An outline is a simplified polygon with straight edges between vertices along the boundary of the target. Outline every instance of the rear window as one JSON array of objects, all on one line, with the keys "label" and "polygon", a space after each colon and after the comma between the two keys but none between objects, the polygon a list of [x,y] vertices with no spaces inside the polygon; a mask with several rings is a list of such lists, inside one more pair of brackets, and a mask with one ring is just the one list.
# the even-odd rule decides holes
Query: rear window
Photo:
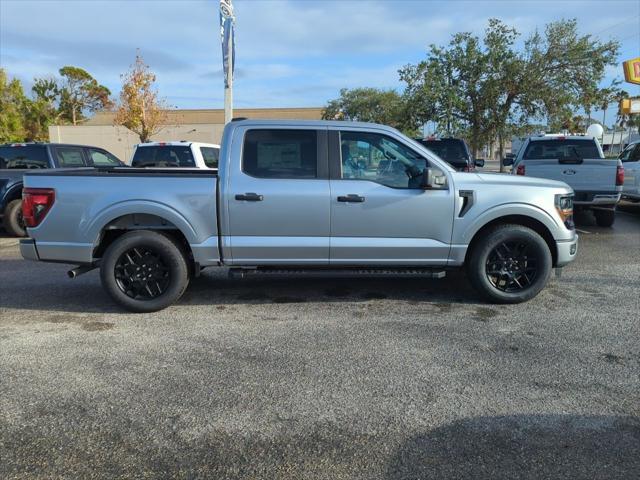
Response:
[{"label": "rear window", "polygon": [[159,145],[157,146],[139,146],[136,150],[132,162],[132,167],[195,167],[195,161],[190,146],[174,145]]},{"label": "rear window", "polygon": [[417,141],[430,150],[440,158],[446,161],[454,161],[463,162],[469,160],[469,155],[463,142],[459,140],[448,140],[445,139],[441,140],[419,140]]},{"label": "rear window", "polygon": [[576,140],[554,139],[549,140],[538,140],[529,142],[524,154],[523,159],[528,160],[551,160],[569,158],[603,158],[593,139]]},{"label": "rear window", "polygon": [[251,130],[246,133],[243,147],[242,168],[244,172],[255,177],[266,178],[294,178],[308,179],[317,177],[317,134],[315,130],[268,130]]},{"label": "rear window", "polygon": [[40,169],[49,167],[47,154],[45,146],[40,146],[30,145],[28,146],[8,146],[0,147],[0,169]]},{"label": "rear window", "polygon": [[210,168],[218,168],[219,158],[219,149],[212,147],[199,147],[204,160],[206,166]]}]

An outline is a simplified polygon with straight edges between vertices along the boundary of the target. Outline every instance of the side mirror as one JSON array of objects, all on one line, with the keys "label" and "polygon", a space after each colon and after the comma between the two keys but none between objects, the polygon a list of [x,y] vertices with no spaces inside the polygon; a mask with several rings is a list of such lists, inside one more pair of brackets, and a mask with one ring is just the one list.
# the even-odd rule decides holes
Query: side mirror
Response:
[{"label": "side mirror", "polygon": [[422,173],[421,185],[420,186],[423,190],[438,189],[446,184],[446,176],[442,175],[443,174],[438,175],[432,168],[426,168]]},{"label": "side mirror", "polygon": [[509,166],[513,165],[515,158],[515,154],[511,153],[507,153],[505,157],[502,161],[503,166]]},{"label": "side mirror", "polygon": [[474,162],[475,166],[480,168],[484,167],[485,163],[485,160],[483,159],[475,159]]}]

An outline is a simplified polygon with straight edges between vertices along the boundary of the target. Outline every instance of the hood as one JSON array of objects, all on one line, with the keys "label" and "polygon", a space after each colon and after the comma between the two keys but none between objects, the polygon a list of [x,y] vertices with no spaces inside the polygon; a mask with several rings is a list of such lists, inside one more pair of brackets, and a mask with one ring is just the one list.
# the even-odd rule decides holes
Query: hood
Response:
[{"label": "hood", "polygon": [[533,177],[519,176],[509,174],[489,173],[479,173],[474,175],[486,184],[493,184],[497,186],[519,186],[542,187],[560,189],[565,189],[568,191],[573,191],[569,185],[563,182],[559,181]]}]

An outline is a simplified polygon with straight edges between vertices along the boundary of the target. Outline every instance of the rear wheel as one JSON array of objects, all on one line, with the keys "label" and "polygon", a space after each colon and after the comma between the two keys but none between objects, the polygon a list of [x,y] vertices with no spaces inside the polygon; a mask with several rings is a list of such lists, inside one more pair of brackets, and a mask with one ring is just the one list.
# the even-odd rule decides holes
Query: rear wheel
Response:
[{"label": "rear wheel", "polygon": [[543,238],[536,232],[529,228],[519,225],[501,225],[487,231],[473,248],[467,263],[467,274],[474,288],[488,300],[497,303],[520,303],[535,297],[545,286],[549,278],[552,266],[552,257],[548,246]]},{"label": "rear wheel", "polygon": [[615,220],[615,209],[609,210],[594,210],[594,214],[596,221],[597,225],[601,227],[610,227],[614,224]]},{"label": "rear wheel", "polygon": [[6,231],[11,235],[19,237],[25,237],[27,234],[22,214],[22,210],[21,199],[17,199],[10,202],[5,209],[4,213],[3,224]]},{"label": "rear wheel", "polygon": [[102,284],[116,303],[133,312],[151,312],[160,310],[176,302],[183,294],[189,283],[189,270],[185,256],[181,248],[170,238],[160,233],[142,230],[125,233],[113,242],[107,249],[103,257],[100,268]]}]

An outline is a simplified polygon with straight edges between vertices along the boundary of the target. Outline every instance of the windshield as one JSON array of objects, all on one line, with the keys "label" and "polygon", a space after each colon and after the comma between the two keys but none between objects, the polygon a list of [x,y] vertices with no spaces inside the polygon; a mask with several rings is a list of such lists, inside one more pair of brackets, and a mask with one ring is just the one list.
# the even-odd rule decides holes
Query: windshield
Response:
[{"label": "windshield", "polygon": [[529,142],[523,157],[526,160],[554,160],[566,158],[603,158],[594,140],[585,138],[584,140],[580,139],[569,140],[563,139],[538,140]]}]

